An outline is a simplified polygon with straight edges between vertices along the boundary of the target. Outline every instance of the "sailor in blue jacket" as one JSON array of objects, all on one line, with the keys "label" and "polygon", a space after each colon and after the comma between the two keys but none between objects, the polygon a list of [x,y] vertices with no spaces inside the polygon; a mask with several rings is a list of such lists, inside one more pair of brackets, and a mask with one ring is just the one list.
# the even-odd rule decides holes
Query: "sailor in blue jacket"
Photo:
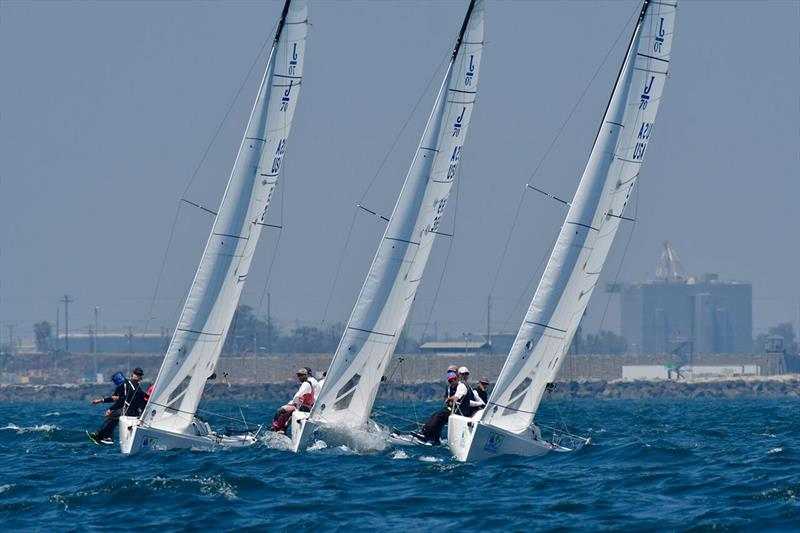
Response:
[{"label": "sailor in blue jacket", "polygon": [[116,386],[114,393],[110,396],[105,398],[92,400],[92,404],[107,403],[113,403],[105,413],[103,424],[97,432],[86,432],[90,439],[97,444],[113,444],[113,433],[118,424],[120,415],[139,416],[145,404],[144,395],[139,386],[144,371],[137,366],[132,373],[130,379],[126,379],[121,372],[117,372],[111,377]]}]

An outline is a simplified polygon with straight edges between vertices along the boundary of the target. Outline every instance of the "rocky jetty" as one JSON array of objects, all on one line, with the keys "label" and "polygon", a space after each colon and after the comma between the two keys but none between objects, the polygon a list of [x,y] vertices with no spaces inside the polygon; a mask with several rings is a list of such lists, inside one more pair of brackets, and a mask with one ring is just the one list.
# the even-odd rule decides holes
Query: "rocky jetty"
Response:
[{"label": "rocky jetty", "polygon": [[[698,379],[683,381],[635,381],[625,380],[603,381],[576,381],[557,384],[550,397],[557,399],[576,399],[583,398],[606,399],[724,398],[800,397],[800,374],[782,376]],[[43,402],[74,401],[86,401],[111,394],[110,385],[68,385],[0,385],[0,401]],[[280,384],[232,385],[215,384],[208,387],[204,398],[211,400],[284,400],[294,394],[297,384],[288,382]],[[379,397],[383,399],[395,399],[399,400],[413,398],[421,401],[438,399],[442,392],[442,383],[394,384],[390,383],[382,387]]]}]

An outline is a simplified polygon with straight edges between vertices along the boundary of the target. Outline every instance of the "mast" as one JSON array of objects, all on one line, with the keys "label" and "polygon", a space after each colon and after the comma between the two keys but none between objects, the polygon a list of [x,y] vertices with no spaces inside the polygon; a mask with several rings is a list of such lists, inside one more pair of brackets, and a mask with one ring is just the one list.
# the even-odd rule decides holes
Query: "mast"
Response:
[{"label": "mast", "polygon": [[352,426],[360,425],[368,419],[379,387],[405,323],[427,263],[455,179],[475,101],[483,42],[483,0],[471,0],[454,46],[446,73],[402,189],[335,354],[321,392],[311,412],[311,419],[328,423]]},{"label": "mast", "polygon": [[676,7],[674,3],[645,1],[642,8],[585,169],[546,268],[513,346],[482,416],[483,422],[517,433],[526,431],[533,419],[547,384],[555,379],[598,280],[621,220],[644,158],[667,76]]},{"label": "mast", "polygon": [[153,427],[175,432],[183,432],[192,424],[207,378],[213,374],[245,283],[274,189],[278,182],[301,82],[307,27],[307,0],[287,0],[284,5],[263,77],[227,185],[202,257],[142,420]]}]

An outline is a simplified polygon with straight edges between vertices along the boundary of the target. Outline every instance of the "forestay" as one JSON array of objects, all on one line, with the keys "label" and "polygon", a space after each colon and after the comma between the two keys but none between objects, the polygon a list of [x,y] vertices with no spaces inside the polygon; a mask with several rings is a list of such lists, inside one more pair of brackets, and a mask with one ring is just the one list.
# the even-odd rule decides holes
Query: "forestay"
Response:
[{"label": "forestay", "polygon": [[213,373],[246,280],[259,236],[265,224],[265,215],[278,180],[301,84],[307,29],[307,5],[305,0],[287,0],[279,22],[267,65],[229,181],[177,326],[154,386],[154,390],[143,416],[143,421],[151,426],[182,433],[192,422],[208,377]]},{"label": "forestay", "polygon": [[537,290],[483,415],[483,422],[517,433],[523,432],[530,426],[547,384],[554,380],[596,285],[632,190],[639,173],[652,131],[668,70],[676,9],[674,2],[645,1],[641,13],[585,170]]},{"label": "forestay", "polygon": [[469,6],[444,79],[401,192],[328,372],[323,389],[310,415],[313,420],[350,426],[360,425],[368,419],[381,381],[393,353],[413,301],[439,227],[457,171],[474,106],[483,44],[484,0],[472,0]]}]

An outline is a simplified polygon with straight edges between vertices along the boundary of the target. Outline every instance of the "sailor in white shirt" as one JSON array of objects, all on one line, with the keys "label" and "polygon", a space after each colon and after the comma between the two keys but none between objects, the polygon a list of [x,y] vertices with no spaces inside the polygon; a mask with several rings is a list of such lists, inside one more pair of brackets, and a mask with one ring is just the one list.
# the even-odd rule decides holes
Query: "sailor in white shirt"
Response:
[{"label": "sailor in white shirt", "polygon": [[467,367],[463,366],[459,368],[460,383],[459,381],[454,397],[454,404],[455,408],[454,412],[470,418],[475,411],[484,406],[484,402],[480,398],[476,398],[474,392],[468,383],[470,373]]},{"label": "sailor in white shirt", "polygon": [[291,417],[291,413],[296,410],[308,412],[313,405],[315,397],[313,385],[309,378],[309,371],[304,367],[298,370],[296,375],[301,385],[289,403],[278,409],[274,417],[272,431],[284,432]]}]

